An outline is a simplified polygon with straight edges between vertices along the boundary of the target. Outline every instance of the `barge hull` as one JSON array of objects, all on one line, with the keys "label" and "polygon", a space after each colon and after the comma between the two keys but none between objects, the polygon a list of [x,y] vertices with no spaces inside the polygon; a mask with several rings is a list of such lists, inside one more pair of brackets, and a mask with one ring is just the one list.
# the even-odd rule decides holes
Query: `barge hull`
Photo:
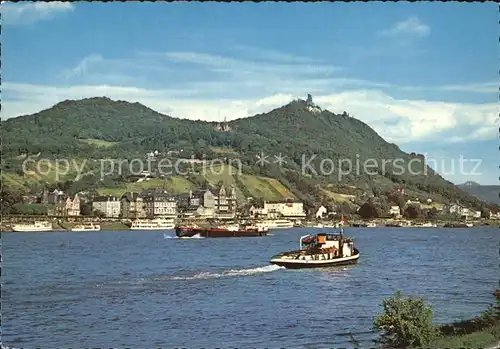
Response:
[{"label": "barge hull", "polygon": [[324,268],[342,266],[350,265],[355,264],[358,262],[358,258],[352,260],[337,262],[321,263],[299,263],[281,262],[277,261],[275,262],[271,261],[271,265],[272,264],[279,266],[284,267],[287,269],[294,269],[317,268]]},{"label": "barge hull", "polygon": [[271,259],[270,263],[276,265],[290,269],[318,268],[324,268],[357,264],[360,256],[359,250],[355,249],[356,253],[355,255],[348,257],[339,258],[332,260],[324,260],[326,261],[318,260],[310,260],[306,261],[302,260],[283,260],[279,258]]},{"label": "barge hull", "polygon": [[217,238],[240,237],[252,237],[267,236],[267,231],[248,230],[244,230],[232,231],[224,229],[219,229],[215,228],[211,229],[207,228],[190,228],[176,227],[175,229],[177,237],[181,238],[185,237],[188,238],[192,237],[197,236],[204,238]]}]

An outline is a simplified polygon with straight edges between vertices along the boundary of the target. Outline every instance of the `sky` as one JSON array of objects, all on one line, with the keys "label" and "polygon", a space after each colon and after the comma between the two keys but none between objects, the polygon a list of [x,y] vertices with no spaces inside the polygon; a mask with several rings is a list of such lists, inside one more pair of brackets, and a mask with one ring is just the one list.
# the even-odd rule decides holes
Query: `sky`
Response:
[{"label": "sky", "polygon": [[270,110],[311,94],[315,103],[321,108],[340,113],[344,111],[368,124],[387,141],[395,143],[404,151],[426,154],[433,168],[455,183],[475,181],[481,184],[499,184],[499,75],[498,9],[496,3],[433,3],[429,2],[319,3],[197,3],[95,2],[57,3],[2,3],[2,120],[43,110],[63,100],[100,96],[140,103],[160,112],[177,117],[210,121],[246,117]]}]

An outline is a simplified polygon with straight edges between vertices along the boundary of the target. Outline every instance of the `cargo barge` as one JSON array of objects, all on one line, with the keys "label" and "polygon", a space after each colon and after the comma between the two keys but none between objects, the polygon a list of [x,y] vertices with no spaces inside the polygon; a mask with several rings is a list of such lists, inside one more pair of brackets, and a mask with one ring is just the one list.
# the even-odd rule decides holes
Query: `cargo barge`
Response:
[{"label": "cargo barge", "polygon": [[209,227],[187,226],[181,226],[183,225],[175,227],[176,236],[179,238],[190,238],[194,237],[205,238],[218,238],[241,237],[253,237],[266,236],[268,232],[268,228],[249,226],[240,226],[218,227]]}]

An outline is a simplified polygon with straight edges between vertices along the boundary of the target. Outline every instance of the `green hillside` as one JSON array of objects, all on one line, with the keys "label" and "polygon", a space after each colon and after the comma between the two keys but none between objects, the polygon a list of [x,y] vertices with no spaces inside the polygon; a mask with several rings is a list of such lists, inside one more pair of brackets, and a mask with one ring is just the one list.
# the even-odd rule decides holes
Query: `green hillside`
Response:
[{"label": "green hillside", "polygon": [[[174,193],[198,187],[202,184],[234,184],[241,202],[250,196],[266,200],[295,197],[311,205],[327,200],[342,201],[353,196],[373,195],[389,197],[396,189],[403,187],[412,198],[431,199],[437,202],[460,201],[473,207],[479,207],[479,200],[467,194],[426,167],[423,158],[402,152],[396,145],[387,142],[366,124],[344,113],[340,115],[325,110],[313,109],[306,101],[298,100],[264,114],[235,120],[228,123],[230,130],[225,132],[218,130],[215,123],[187,120],[164,115],[138,103],[111,100],[107,98],[91,98],[75,101],[65,101],[38,113],[2,121],[3,141],[3,181],[6,186],[25,191],[47,182],[57,184],[53,175],[22,174],[21,165],[26,157],[36,155],[40,158],[64,158],[85,160],[86,176],[76,182],[71,171],[60,181],[73,190],[91,188],[103,193],[113,193],[159,184]],[[129,173],[113,173],[102,178],[99,173],[100,159],[145,159],[147,153],[155,150],[167,155],[160,156],[174,162],[181,158],[216,159],[225,164],[221,170],[189,175],[175,173],[150,181],[135,183],[128,178]],[[371,174],[356,170],[356,164],[368,160],[372,161]],[[268,156],[268,162],[260,165],[256,162],[261,154]],[[279,165],[273,162],[280,153],[286,162]],[[229,171],[237,159],[241,172]],[[347,159],[355,167],[348,173]],[[304,171],[305,163],[312,165]],[[321,174],[321,164],[325,165]]]}]

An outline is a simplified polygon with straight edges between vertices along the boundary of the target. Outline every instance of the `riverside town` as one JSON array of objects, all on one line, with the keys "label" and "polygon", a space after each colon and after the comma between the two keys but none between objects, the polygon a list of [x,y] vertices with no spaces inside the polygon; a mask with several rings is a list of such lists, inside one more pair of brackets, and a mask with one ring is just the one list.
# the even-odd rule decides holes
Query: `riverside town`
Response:
[{"label": "riverside town", "polygon": [[[305,203],[293,197],[285,197],[280,200],[266,200],[262,198],[248,197],[238,198],[237,187],[233,184],[206,185],[197,189],[175,194],[165,190],[169,180],[157,178],[149,172],[143,171],[134,182],[130,183],[131,188],[144,188],[140,191],[120,192],[119,188],[88,190],[75,193],[73,188],[69,187],[69,193],[56,186],[48,186],[37,192],[22,195],[12,207],[11,213],[4,216],[2,224],[3,231],[7,231],[16,223],[45,220],[50,220],[53,230],[68,230],[82,223],[100,223],[103,229],[121,229],[131,225],[134,220],[170,219],[178,223],[193,221],[200,223],[250,221],[264,223],[272,227],[279,224],[288,227],[297,227],[304,226],[317,227],[337,221],[341,217],[348,217],[351,225],[361,227],[378,225],[392,227],[468,227],[500,223],[500,211],[493,205],[476,208],[464,205],[458,201],[446,203],[435,202],[430,196],[413,196],[405,191],[405,187],[398,187],[393,192],[379,193],[374,190],[362,193],[358,196],[338,193],[336,198],[315,203],[309,202]],[[164,182],[166,186],[153,186]]]}]

